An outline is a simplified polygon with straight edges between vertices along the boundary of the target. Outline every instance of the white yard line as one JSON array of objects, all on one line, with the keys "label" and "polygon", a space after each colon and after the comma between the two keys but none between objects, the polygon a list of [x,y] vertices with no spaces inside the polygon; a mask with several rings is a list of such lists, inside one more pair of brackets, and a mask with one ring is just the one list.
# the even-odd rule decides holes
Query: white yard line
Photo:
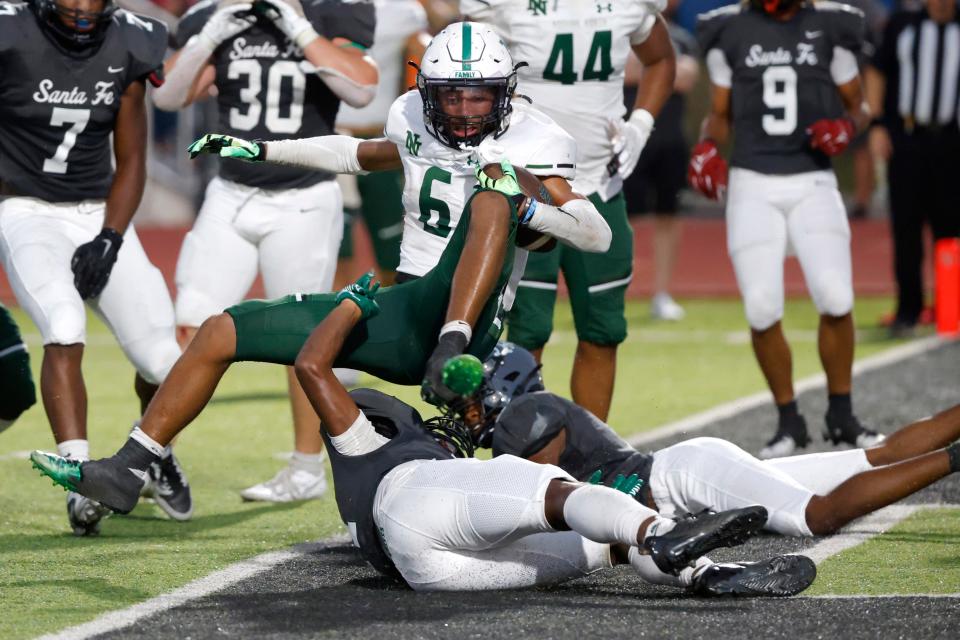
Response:
[{"label": "white yard line", "polygon": [[193,581],[182,587],[121,610],[109,612],[89,622],[42,636],[37,640],[81,640],[129,626],[145,618],[221,590],[229,586],[268,570],[280,564],[321,549],[348,543],[349,537],[338,536],[315,543],[298,545],[286,550],[270,552],[237,563]]},{"label": "white yard line", "polygon": [[[338,536],[313,543],[299,545],[286,550],[269,552],[232,565],[189,583],[182,587],[121,610],[109,612],[91,621],[40,637],[39,640],[80,640],[129,626],[144,618],[216,592],[245,579],[316,550],[349,543],[347,536]],[[828,557],[853,546],[888,529],[920,508],[935,507],[940,505],[893,505],[864,518],[805,552],[818,564]],[[769,402],[769,393],[764,392],[742,398],[639,435],[631,439],[630,443],[635,446],[681,432],[697,431],[714,422]],[[865,359],[855,364],[853,373],[858,374],[901,361],[939,346],[943,340],[933,337],[906,344]],[[796,385],[798,393],[824,385],[825,379],[821,374],[799,381]],[[933,594],[929,596],[902,596],[907,597],[960,597],[960,593],[941,596]],[[847,597],[851,598],[872,596],[816,596],[822,598]]]},{"label": "white yard line", "polygon": [[[702,412],[639,434],[627,440],[632,446],[638,447],[663,438],[682,433],[693,433],[719,421],[732,417],[740,413],[771,403],[770,392],[764,391],[722,404]],[[896,363],[931,350],[945,343],[943,339],[933,336],[901,345],[863,359],[854,363],[853,374],[857,375]],[[794,384],[797,394],[825,386],[826,380],[822,373],[802,379]]]}]

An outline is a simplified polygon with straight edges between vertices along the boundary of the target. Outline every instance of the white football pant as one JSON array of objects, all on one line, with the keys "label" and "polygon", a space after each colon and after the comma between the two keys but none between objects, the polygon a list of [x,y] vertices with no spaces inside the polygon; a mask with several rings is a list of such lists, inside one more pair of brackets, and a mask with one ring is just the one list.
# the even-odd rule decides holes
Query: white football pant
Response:
[{"label": "white football pant", "polygon": [[827,494],[852,476],[872,468],[863,449],[811,454],[761,461],[734,444],[720,438],[700,437],[685,441],[655,452],[650,477],[651,494],[662,516],[674,518],[708,509],[722,511],[762,504],[769,512],[766,529],[785,535],[812,536],[806,521],[805,509],[813,496]]},{"label": "white football pant", "polygon": [[326,181],[303,189],[269,190],[245,186],[216,177],[209,183],[197,221],[185,238],[177,264],[176,283],[178,290],[175,307],[178,326],[198,327],[206,319],[241,301],[253,283],[259,269],[262,274],[267,297],[274,298],[289,294],[328,292],[332,285],[343,228],[343,212],[341,192],[335,181]]},{"label": "white football pant", "polygon": [[728,251],[734,266],[748,321],[752,328],[759,331],[767,329],[782,318],[784,306],[783,264],[790,244],[797,256],[813,301],[820,314],[839,317],[852,311],[853,299],[849,225],[833,171],[820,171],[789,175],[769,175],[734,167],[730,172],[726,212]]},{"label": "white football pant", "polygon": [[[49,203],[35,198],[15,197],[0,201],[0,257],[16,298],[39,329],[44,344],[68,345],[86,343],[86,314],[84,303],[76,289],[70,263],[75,249],[94,238],[100,231],[104,222],[105,202],[97,200],[69,203]],[[145,380],[154,384],[161,383],[181,353],[175,339],[173,306],[161,272],[148,260],[132,224],[124,234],[124,240],[106,286],[100,296],[87,301],[116,337],[124,353]]]}]

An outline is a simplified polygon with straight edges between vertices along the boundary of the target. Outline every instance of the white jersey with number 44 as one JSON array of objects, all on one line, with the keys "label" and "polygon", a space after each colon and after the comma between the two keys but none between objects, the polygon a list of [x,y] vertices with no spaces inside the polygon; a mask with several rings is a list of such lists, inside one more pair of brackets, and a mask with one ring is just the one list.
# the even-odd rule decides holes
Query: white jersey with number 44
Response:
[{"label": "white jersey with number 44", "polygon": [[[473,193],[477,183],[471,151],[453,149],[442,144],[425,129],[422,101],[419,91],[412,90],[399,97],[391,107],[385,129],[386,136],[397,145],[402,161],[405,178],[403,201],[405,212],[399,271],[420,277],[436,265],[461,217],[464,205]],[[543,113],[525,105],[524,100],[514,100],[509,129],[494,142],[504,149],[506,158],[513,164],[541,176],[557,176],[573,180],[575,173],[576,144],[573,138]]]},{"label": "white jersey with number 44", "polygon": [[631,46],[642,43],[647,39],[659,13],[666,5],[666,0],[460,0],[460,12],[471,19],[489,24],[500,34],[516,62],[526,62],[528,66],[520,68],[518,92],[531,98],[535,107],[548,115],[575,137],[579,153],[577,177],[574,188],[582,194],[598,193],[605,202],[621,190],[622,180],[608,175],[607,167],[613,155],[613,146],[608,129],[608,121],[624,117],[623,92],[624,69]]}]

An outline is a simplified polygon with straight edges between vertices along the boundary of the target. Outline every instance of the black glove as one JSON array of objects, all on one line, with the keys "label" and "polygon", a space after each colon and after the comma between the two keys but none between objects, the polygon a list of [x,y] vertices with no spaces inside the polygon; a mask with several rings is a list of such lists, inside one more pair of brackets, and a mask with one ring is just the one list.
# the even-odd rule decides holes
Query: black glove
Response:
[{"label": "black glove", "polygon": [[426,364],[424,378],[421,384],[421,398],[425,401],[436,406],[447,405],[461,397],[444,385],[442,381],[442,371],[447,360],[463,353],[468,345],[466,335],[459,331],[451,331],[442,335]]},{"label": "black glove", "polygon": [[114,264],[123,241],[122,235],[112,228],[103,228],[99,234],[92,240],[78,247],[71,260],[71,268],[74,274],[74,284],[83,299],[87,299],[99,296],[107,283]]}]

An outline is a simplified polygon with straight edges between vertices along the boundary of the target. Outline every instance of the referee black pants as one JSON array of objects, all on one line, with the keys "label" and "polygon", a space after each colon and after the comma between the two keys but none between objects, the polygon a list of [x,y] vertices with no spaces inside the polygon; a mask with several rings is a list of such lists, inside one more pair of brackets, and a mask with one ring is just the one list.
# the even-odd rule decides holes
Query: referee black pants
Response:
[{"label": "referee black pants", "polygon": [[891,226],[894,248],[894,268],[898,292],[896,319],[903,324],[916,324],[923,306],[923,227],[925,222],[929,222],[934,239],[960,236],[960,132],[955,125],[948,128],[931,129],[917,128],[911,134],[892,132],[893,153],[889,165],[888,179],[890,192]]}]

